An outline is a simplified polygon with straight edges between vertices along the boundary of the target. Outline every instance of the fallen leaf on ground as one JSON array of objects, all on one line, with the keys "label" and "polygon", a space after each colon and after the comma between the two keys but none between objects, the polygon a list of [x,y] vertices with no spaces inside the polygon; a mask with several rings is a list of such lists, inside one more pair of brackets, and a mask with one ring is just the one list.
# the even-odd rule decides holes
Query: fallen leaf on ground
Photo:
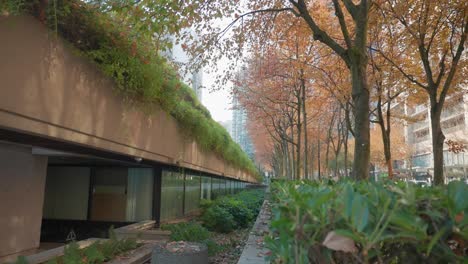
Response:
[{"label": "fallen leaf on ground", "polygon": [[347,252],[354,253],[358,251],[353,240],[347,237],[340,235],[333,231],[332,231],[327,234],[327,235],[322,244],[324,246],[330,249],[334,250]]}]

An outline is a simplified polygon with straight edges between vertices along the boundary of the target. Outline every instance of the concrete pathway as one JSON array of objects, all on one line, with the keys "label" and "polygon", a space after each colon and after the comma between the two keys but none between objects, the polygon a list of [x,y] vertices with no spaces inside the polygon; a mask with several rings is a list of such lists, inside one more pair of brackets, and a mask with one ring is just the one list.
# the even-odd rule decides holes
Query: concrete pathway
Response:
[{"label": "concrete pathway", "polygon": [[270,208],[268,200],[265,200],[263,204],[260,212],[253,227],[250,232],[248,240],[244,248],[241,256],[237,264],[263,264],[270,263],[264,258],[269,254],[269,250],[265,246],[264,239],[264,235],[268,233],[269,223],[271,219],[271,215]]}]

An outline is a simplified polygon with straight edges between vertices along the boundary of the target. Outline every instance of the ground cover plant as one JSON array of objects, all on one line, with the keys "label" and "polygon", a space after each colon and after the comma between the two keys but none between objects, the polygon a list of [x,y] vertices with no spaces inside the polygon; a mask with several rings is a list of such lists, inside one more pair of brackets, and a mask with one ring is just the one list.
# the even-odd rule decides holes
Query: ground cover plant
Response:
[{"label": "ground cover plant", "polygon": [[80,0],[68,0],[46,1],[47,5],[43,7],[44,1],[5,0],[0,2],[0,16],[28,14],[34,16],[67,42],[80,55],[89,59],[106,75],[114,80],[116,91],[132,105],[141,107],[150,114],[153,109],[161,109],[174,117],[183,131],[190,137],[194,139],[201,148],[206,151],[212,151],[234,166],[246,170],[259,179],[260,177],[252,161],[231,138],[229,134],[222,126],[212,119],[208,110],[199,102],[191,88],[182,82],[174,68],[166,59],[162,57],[154,46],[155,40],[136,33],[131,26],[121,24],[108,13],[101,12],[98,7]]},{"label": "ground cover plant", "polygon": [[467,260],[468,234],[468,186],[462,182],[452,182],[445,186],[424,188],[416,185],[402,182],[354,182],[348,181],[330,182],[285,181],[273,184],[271,194],[272,211],[271,236],[266,239],[273,263],[462,263]]}]

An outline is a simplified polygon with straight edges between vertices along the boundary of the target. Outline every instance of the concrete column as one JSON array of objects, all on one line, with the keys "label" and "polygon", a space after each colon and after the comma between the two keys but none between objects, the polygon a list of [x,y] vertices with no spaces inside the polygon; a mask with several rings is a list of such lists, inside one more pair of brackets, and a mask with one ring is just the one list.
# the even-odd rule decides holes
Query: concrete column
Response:
[{"label": "concrete column", "polygon": [[35,156],[30,153],[32,148],[0,142],[0,237],[0,257],[38,247],[40,240],[40,230],[41,226],[47,163],[47,157],[43,156]]}]

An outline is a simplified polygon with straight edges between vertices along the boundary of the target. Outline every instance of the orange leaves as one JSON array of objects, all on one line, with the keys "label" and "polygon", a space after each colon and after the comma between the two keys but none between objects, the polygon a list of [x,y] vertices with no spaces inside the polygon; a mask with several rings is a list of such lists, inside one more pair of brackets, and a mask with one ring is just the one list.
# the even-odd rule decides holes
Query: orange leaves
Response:
[{"label": "orange leaves", "polygon": [[456,154],[460,153],[464,153],[468,148],[463,142],[459,142],[451,140],[448,140],[445,142],[448,146],[448,151]]}]

